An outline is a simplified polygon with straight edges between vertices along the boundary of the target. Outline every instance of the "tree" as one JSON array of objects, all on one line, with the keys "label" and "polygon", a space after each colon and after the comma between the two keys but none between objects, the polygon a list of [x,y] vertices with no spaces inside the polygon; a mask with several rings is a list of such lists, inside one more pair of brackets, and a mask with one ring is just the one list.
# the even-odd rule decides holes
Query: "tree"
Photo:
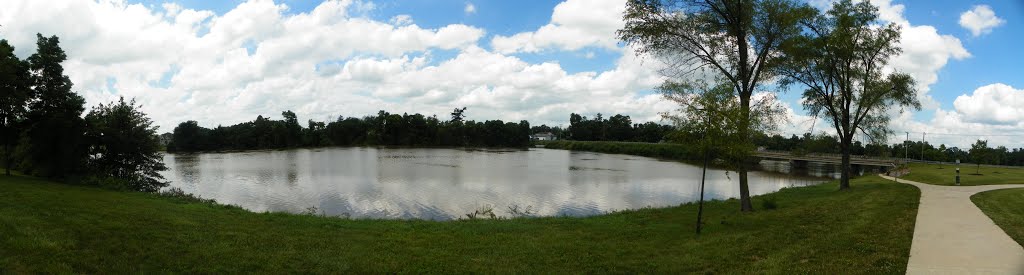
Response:
[{"label": "tree", "polygon": [[300,146],[302,141],[302,128],[298,121],[296,114],[290,110],[282,112],[284,120],[284,138],[283,147],[293,147]]},{"label": "tree", "polygon": [[127,188],[137,191],[154,192],[167,185],[159,173],[168,169],[163,162],[163,156],[159,152],[160,145],[157,134],[158,127],[152,125],[152,121],[140,110],[142,105],[137,105],[134,100],[126,102],[122,96],[118,101],[99,105],[94,108],[86,115],[85,119],[89,126],[88,136],[94,140],[90,149],[90,167],[93,173],[98,173],[103,176],[110,177],[123,181]]},{"label": "tree", "polygon": [[[780,53],[782,46],[800,33],[798,22],[813,15],[813,9],[791,0],[629,0],[624,15],[625,27],[617,31],[618,37],[629,45],[638,46],[638,54],[652,54],[670,65],[664,72],[671,82],[688,82],[687,77],[704,77],[719,78],[731,85],[731,96],[738,99],[739,123],[737,127],[740,144],[737,148],[751,148],[750,109],[752,96],[773,73],[783,57]],[[737,163],[739,179],[741,211],[753,211],[750,199],[747,174],[748,164],[744,161]]]},{"label": "tree", "polygon": [[607,125],[606,134],[606,139],[616,141],[624,141],[631,140],[633,136],[632,122],[630,116],[624,116],[620,114],[617,114],[608,118]]},{"label": "tree", "polygon": [[456,123],[460,123],[464,120],[465,116],[464,113],[466,109],[466,107],[461,107],[463,108],[455,108],[451,114],[451,122]]},{"label": "tree", "polygon": [[804,106],[812,115],[825,117],[838,133],[842,158],[840,190],[848,189],[851,175],[850,154],[852,139],[859,132],[874,140],[886,139],[891,132],[888,128],[889,116],[887,111],[892,106],[920,108],[920,104],[916,97],[913,78],[907,74],[895,72],[886,74],[883,69],[890,59],[901,52],[899,26],[894,23],[879,27],[877,8],[867,1],[855,4],[848,0],[844,0],[834,4],[829,11],[805,22],[808,34],[797,39],[785,49],[790,57],[781,71],[785,77],[784,84],[798,84],[806,87],[803,94]]},{"label": "tree", "polygon": [[173,131],[172,138],[168,151],[173,152],[181,151],[182,152],[192,152],[207,149],[201,144],[204,138],[203,134],[208,130],[199,126],[198,122],[190,120],[190,121],[181,122]]},{"label": "tree", "polygon": [[980,165],[984,162],[989,162],[991,159],[991,150],[988,146],[987,140],[977,140],[973,145],[972,143],[969,153],[971,160],[976,163],[976,173],[974,174],[980,175]]},{"label": "tree", "polygon": [[55,36],[47,38],[37,33],[37,52],[28,58],[29,66],[32,73],[32,85],[35,98],[30,101],[28,118],[29,126],[21,141],[25,154],[22,168],[26,172],[42,176],[59,178],[84,171],[88,157],[88,145],[84,138],[85,124],[81,116],[84,109],[84,98],[71,91],[72,84],[68,76],[64,75],[61,63],[67,59],[65,52],[59,47],[59,39]]},{"label": "tree", "polygon": [[[753,146],[748,137],[743,134],[743,127],[748,127],[747,131],[760,132],[773,131],[777,125],[777,119],[784,111],[773,98],[762,98],[755,100],[756,104],[744,115],[740,100],[734,96],[731,84],[723,83],[712,86],[696,86],[676,84],[670,85],[664,85],[659,88],[666,98],[683,106],[677,114],[669,113],[664,116],[675,122],[681,131],[693,133],[703,132],[700,136],[700,140],[691,142],[702,144],[702,150],[708,150],[710,155],[725,161],[724,165],[732,169],[745,165]],[[707,128],[708,120],[713,121],[714,127]]]},{"label": "tree", "polygon": [[19,133],[19,124],[24,121],[27,111],[27,104],[31,97],[29,67],[27,63],[19,59],[14,53],[14,48],[5,39],[0,41],[0,140],[3,146],[5,175],[10,175],[11,166],[13,161],[12,147]]}]

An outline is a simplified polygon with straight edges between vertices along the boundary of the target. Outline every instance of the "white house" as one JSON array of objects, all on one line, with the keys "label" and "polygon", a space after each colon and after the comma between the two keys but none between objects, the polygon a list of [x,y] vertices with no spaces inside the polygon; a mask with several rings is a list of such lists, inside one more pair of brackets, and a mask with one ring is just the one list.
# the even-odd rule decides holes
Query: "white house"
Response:
[{"label": "white house", "polygon": [[545,132],[536,134],[530,136],[531,140],[542,141],[546,141],[555,140],[557,139],[555,135],[549,132]]}]

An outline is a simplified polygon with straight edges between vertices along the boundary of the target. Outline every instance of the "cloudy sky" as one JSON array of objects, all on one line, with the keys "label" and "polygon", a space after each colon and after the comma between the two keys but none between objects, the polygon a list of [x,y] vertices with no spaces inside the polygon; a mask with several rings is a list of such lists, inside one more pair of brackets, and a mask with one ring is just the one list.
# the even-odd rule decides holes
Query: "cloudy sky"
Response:
[{"label": "cloudy sky", "polygon": [[[651,90],[663,81],[657,60],[640,57],[615,39],[614,31],[622,26],[623,0],[510,1],[407,1],[387,0],[373,1],[251,0],[247,1],[161,0],[125,1],[111,0],[6,0],[0,12],[0,38],[9,40],[23,59],[35,51],[35,34],[58,35],[69,58],[63,65],[89,106],[123,97],[136,98],[165,133],[183,120],[195,120],[208,127],[253,120],[258,114],[278,119],[283,110],[294,110],[301,120],[332,120],[338,116],[361,116],[381,111],[435,114],[444,119],[453,108],[466,106],[469,119],[529,120],[532,124],[567,125],[569,113],[631,115],[636,122],[659,121],[659,113],[677,108]],[[873,0],[885,21],[902,25],[904,53],[893,60],[890,67],[915,76],[924,109],[894,118],[895,141],[904,139],[906,131],[917,141],[924,132],[928,141],[963,146],[979,138],[1012,148],[1024,146],[1024,56],[1019,49],[1024,31],[1024,2],[1014,0],[992,1]],[[828,131],[827,126],[805,115],[795,90],[779,95],[790,110],[781,134]],[[827,7],[829,0],[810,0],[814,6]]]}]

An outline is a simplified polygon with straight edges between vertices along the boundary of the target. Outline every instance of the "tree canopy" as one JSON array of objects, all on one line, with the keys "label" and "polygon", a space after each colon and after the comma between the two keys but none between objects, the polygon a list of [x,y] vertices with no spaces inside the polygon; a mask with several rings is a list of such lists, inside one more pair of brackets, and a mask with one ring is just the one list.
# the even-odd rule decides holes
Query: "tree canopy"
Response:
[{"label": "tree canopy", "polygon": [[14,48],[4,39],[0,39],[0,141],[3,149],[5,174],[10,175],[10,171],[13,160],[13,154],[12,147],[17,139],[21,127],[27,113],[27,102],[31,99],[32,93],[30,86],[31,80],[28,63],[19,59],[14,53]]},{"label": "tree canopy", "polygon": [[780,71],[784,76],[782,84],[796,84],[806,87],[803,96],[803,105],[813,116],[821,116],[831,123],[838,135],[843,156],[842,173],[840,189],[849,188],[850,170],[849,150],[853,137],[859,133],[874,141],[885,140],[891,132],[888,128],[890,106],[921,108],[916,96],[913,78],[907,74],[898,72],[886,73],[884,68],[890,59],[901,52],[898,44],[900,37],[899,26],[894,23],[880,25],[877,8],[867,1],[855,4],[849,0],[844,0],[833,4],[830,10],[804,22],[807,32],[784,49],[790,57]]},{"label": "tree canopy", "polygon": [[90,168],[93,173],[98,173],[121,180],[127,189],[141,191],[154,192],[167,185],[159,172],[167,170],[163,160],[157,135],[157,127],[152,125],[152,121],[140,110],[142,106],[136,105],[134,100],[126,102],[122,96],[118,101],[107,104],[100,104],[91,110],[85,118],[88,124],[88,137],[93,140],[90,147]]},{"label": "tree canopy", "polygon": [[[713,83],[720,82],[729,84],[729,98],[736,98],[737,106],[736,148],[753,148],[750,144],[752,135],[750,118],[751,99],[755,92],[763,86],[764,82],[773,77],[778,66],[784,58],[780,50],[801,32],[798,22],[813,15],[814,10],[805,4],[789,0],[628,0],[624,17],[625,27],[617,31],[619,38],[628,44],[638,47],[638,54],[651,54],[669,64],[663,72],[668,78],[668,84],[690,85],[700,82]],[[752,211],[747,178],[747,164],[745,160],[736,164],[739,176],[741,211]]]}]

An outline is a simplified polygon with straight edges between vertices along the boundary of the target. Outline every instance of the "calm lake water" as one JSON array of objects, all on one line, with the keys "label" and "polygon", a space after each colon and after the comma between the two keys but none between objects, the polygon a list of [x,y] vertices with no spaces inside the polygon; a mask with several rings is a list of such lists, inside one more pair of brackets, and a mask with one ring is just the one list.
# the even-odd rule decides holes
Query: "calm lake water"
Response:
[{"label": "calm lake water", "polygon": [[[301,213],[314,206],[322,214],[358,218],[415,219],[443,220],[456,219],[483,208],[492,208],[498,216],[510,216],[509,206],[527,210],[538,216],[582,216],[600,214],[616,210],[672,206],[698,200],[701,167],[677,162],[633,156],[535,148],[527,150],[415,149],[360,148],[356,147],[193,154],[166,154],[164,161],[170,169],[163,173],[173,187],[222,203],[236,205],[254,211],[288,212]],[[749,174],[752,195],[774,192],[782,188],[818,184],[838,174],[828,166],[813,166],[803,172],[791,173],[786,162],[762,162],[763,168],[785,173],[757,171]],[[705,199],[723,199],[739,196],[737,173],[708,169]]]}]

